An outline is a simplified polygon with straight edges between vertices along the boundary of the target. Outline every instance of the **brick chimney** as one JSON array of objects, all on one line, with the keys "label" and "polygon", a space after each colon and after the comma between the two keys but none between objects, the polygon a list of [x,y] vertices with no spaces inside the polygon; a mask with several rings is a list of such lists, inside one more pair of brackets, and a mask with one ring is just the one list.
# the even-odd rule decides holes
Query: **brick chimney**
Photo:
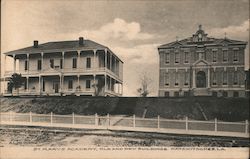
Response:
[{"label": "brick chimney", "polygon": [[83,46],[84,44],[84,38],[83,37],[79,37],[79,45]]},{"label": "brick chimney", "polygon": [[38,48],[38,40],[34,40],[33,48],[34,46],[34,48]]}]

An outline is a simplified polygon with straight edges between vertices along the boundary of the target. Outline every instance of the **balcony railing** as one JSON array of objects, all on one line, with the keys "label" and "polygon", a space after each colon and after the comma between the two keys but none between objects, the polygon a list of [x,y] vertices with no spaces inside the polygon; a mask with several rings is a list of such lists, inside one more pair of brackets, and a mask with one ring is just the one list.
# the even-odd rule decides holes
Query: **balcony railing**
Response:
[{"label": "balcony railing", "polygon": [[[121,79],[121,75],[118,73],[113,72],[107,68],[103,67],[99,67],[97,68],[89,68],[85,69],[81,68],[66,68],[62,69],[58,68],[54,69],[50,68],[51,69],[37,70],[17,70],[16,73],[19,73],[23,75],[49,75],[66,74],[81,74],[98,73],[102,73],[106,72],[110,74],[119,79]],[[15,71],[5,71],[5,76],[7,77],[11,76],[14,72]]]}]

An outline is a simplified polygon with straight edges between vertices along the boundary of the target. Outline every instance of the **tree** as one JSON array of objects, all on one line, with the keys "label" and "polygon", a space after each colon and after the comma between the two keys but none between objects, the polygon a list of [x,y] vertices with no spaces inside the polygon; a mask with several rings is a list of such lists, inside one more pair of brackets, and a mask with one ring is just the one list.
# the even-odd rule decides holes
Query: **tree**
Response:
[{"label": "tree", "polygon": [[149,95],[147,94],[150,94],[149,87],[151,85],[152,81],[153,80],[149,77],[148,76],[146,72],[145,72],[141,75],[140,80],[140,88],[137,89],[137,91],[141,97],[145,97]]},{"label": "tree", "polygon": [[13,88],[16,89],[17,89],[18,94],[19,92],[19,88],[24,84],[25,80],[22,76],[21,74],[14,73],[10,78],[9,82],[8,83],[8,90],[12,93]]},{"label": "tree", "polygon": [[98,82],[99,83],[95,83],[91,86],[94,87],[94,96],[100,96],[103,94],[101,94],[103,90],[103,88],[105,85],[105,79],[101,77],[99,77]]}]

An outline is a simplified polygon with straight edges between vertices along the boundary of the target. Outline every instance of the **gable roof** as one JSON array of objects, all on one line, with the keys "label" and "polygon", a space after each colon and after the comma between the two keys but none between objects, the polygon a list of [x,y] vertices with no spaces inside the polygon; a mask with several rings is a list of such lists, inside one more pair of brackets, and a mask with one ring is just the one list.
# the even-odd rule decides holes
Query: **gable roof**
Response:
[{"label": "gable roof", "polygon": [[195,42],[192,41],[192,37],[188,37],[188,38],[178,41],[175,41],[170,43],[164,44],[159,46],[158,49],[166,48],[170,48],[175,47],[175,46],[177,43],[184,46],[189,46],[199,44],[204,44],[221,45],[224,43],[231,44],[246,44],[248,43],[244,41],[234,40],[226,38],[213,38],[209,37],[208,36],[207,41]]},{"label": "gable roof", "polygon": [[79,45],[79,40],[69,41],[61,41],[49,42],[41,44],[39,44],[37,48],[32,47],[34,46],[27,47],[4,53],[4,54],[9,55],[15,54],[32,53],[46,52],[59,51],[57,52],[64,51],[71,51],[83,49],[87,50],[88,49],[104,49],[109,48],[105,46],[100,44],[93,41],[84,39],[84,45]]},{"label": "gable roof", "polygon": [[170,43],[164,44],[159,46],[158,48],[164,48],[173,47],[177,44],[182,45],[186,45],[189,40],[190,42],[190,38],[192,37],[190,37],[179,41],[175,41]]}]

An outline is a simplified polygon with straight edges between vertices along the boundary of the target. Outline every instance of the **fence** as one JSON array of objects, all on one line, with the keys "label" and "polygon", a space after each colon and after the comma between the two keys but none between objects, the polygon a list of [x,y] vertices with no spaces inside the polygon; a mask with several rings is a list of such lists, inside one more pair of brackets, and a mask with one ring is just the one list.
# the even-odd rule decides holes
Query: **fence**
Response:
[{"label": "fence", "polygon": [[165,119],[159,116],[156,118],[141,118],[134,115],[130,117],[122,116],[112,116],[108,114],[105,116],[100,116],[96,114],[91,116],[87,116],[79,115],[73,113],[69,115],[57,115],[52,113],[48,114],[21,113],[6,112],[4,113],[0,113],[1,117],[1,124],[22,125],[49,126],[60,127],[83,128],[105,129],[122,130],[149,132],[171,133],[205,135],[227,136],[244,137],[249,137],[249,124],[247,119],[245,122],[223,122],[216,119],[213,121],[205,121],[191,120],[187,118],[181,120]]}]

